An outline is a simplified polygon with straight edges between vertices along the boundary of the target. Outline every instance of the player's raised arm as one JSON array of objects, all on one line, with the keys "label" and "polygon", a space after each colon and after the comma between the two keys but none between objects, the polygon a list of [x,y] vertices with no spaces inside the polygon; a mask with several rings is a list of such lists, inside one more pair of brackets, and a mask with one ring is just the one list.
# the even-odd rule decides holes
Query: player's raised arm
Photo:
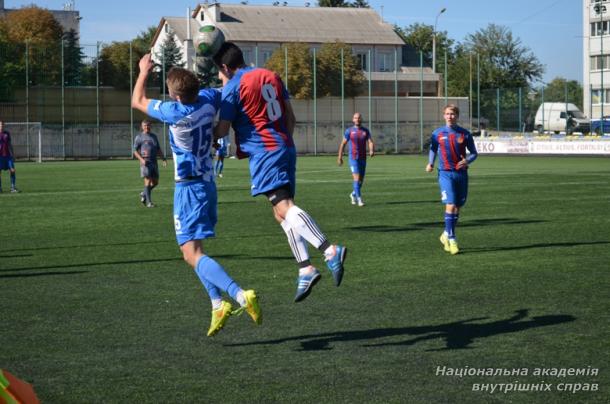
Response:
[{"label": "player's raised arm", "polygon": [[142,57],[139,63],[139,67],[140,71],[133,90],[131,105],[133,108],[141,111],[147,113],[148,104],[151,100],[146,97],[146,82],[149,74],[154,66],[150,53]]},{"label": "player's raised arm", "polygon": [[294,135],[294,129],[296,125],[296,118],[294,112],[294,111],[288,98],[284,100],[286,119],[286,126],[288,131],[290,135]]}]

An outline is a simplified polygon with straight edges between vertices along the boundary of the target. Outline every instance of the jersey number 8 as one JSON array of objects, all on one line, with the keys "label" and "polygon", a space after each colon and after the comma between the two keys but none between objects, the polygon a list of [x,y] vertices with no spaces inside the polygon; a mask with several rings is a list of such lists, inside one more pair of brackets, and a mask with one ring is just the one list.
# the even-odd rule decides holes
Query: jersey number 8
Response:
[{"label": "jersey number 8", "polygon": [[270,121],[275,121],[281,117],[282,113],[280,104],[277,98],[277,94],[272,84],[267,83],[262,86],[262,96],[267,104],[266,108],[268,117]]}]

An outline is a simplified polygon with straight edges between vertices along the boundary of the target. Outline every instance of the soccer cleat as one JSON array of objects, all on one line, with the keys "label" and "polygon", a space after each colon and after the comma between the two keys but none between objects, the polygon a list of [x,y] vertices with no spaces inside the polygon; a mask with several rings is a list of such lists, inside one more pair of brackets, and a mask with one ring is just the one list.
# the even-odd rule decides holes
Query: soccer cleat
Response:
[{"label": "soccer cleat", "polygon": [[294,301],[299,302],[303,300],[310,294],[312,290],[314,285],[321,279],[321,275],[317,269],[313,268],[313,272],[305,275],[299,275],[297,279],[297,290]]},{"label": "soccer cleat", "polygon": [[14,188],[11,188],[10,192],[13,193],[18,193],[21,191],[19,190],[18,189],[13,187]]},{"label": "soccer cleat", "polygon": [[333,251],[332,255],[327,255],[326,260],[326,264],[332,275],[334,279],[335,286],[340,286],[343,277],[344,269],[343,264],[346,258],[347,248],[343,246],[337,245],[332,245]]},{"label": "soccer cleat", "polygon": [[153,203],[151,202],[150,202],[145,206],[148,208],[153,208],[157,206]]},{"label": "soccer cleat", "polygon": [[357,198],[357,203],[359,207],[361,207],[365,206],[365,204],[362,199],[363,198]]},{"label": "soccer cleat", "polygon": [[207,333],[207,337],[211,337],[218,333],[221,330],[232,313],[231,314],[232,305],[228,302],[222,301],[221,307],[217,309],[212,311],[211,322],[210,327]]},{"label": "soccer cleat", "polygon": [[356,205],[357,201],[355,196],[353,192],[351,193],[350,194],[350,200],[352,205]]},{"label": "soccer cleat", "polygon": [[140,192],[140,200],[142,204],[146,206],[146,200],[145,196],[143,192]]},{"label": "soccer cleat", "polygon": [[439,239],[444,248],[444,251],[449,252],[450,252],[450,249],[448,236],[446,232],[443,232],[440,237]]},{"label": "soccer cleat", "polygon": [[457,242],[455,239],[450,239],[449,241],[449,245],[450,253],[453,255],[455,255],[459,253],[459,250]]},{"label": "soccer cleat", "polygon": [[219,173],[218,176],[219,178],[223,178],[223,174],[221,173]]},{"label": "soccer cleat", "polygon": [[246,303],[245,309],[255,323],[259,326],[262,322],[262,312],[260,306],[258,302],[258,298],[254,290],[247,290],[243,292]]}]

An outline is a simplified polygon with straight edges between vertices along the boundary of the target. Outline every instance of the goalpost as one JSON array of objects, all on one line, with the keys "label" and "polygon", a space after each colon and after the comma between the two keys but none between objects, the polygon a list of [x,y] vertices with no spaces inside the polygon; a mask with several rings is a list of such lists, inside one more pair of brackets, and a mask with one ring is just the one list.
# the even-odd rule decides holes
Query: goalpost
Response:
[{"label": "goalpost", "polygon": [[43,153],[43,137],[42,122],[4,122],[4,129],[10,133],[14,152],[15,154],[14,158],[25,158],[29,161],[34,157],[38,163],[42,163]]}]

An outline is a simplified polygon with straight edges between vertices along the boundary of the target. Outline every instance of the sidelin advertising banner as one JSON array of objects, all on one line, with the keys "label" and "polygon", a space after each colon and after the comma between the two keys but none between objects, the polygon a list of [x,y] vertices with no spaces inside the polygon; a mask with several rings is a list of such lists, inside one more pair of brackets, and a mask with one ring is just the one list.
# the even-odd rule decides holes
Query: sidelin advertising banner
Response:
[{"label": "sidelin advertising banner", "polygon": [[573,155],[610,155],[610,141],[583,140],[565,141],[550,141],[518,140],[511,139],[501,140],[488,140],[476,139],[475,143],[477,150],[480,154],[550,154]]}]

